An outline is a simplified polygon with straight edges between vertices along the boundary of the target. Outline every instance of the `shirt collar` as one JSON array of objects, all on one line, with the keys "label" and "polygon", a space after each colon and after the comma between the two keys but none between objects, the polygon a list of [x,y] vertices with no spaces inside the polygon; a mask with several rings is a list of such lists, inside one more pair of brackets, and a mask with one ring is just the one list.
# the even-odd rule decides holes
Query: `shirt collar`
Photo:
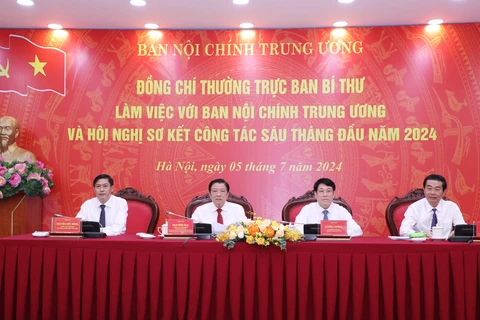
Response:
[{"label": "shirt collar", "polygon": [[[112,194],[107,202],[103,203],[106,207],[112,207],[112,200],[113,202],[112,198],[115,196]],[[102,205],[102,203],[97,199],[99,198],[95,198],[97,203],[97,205],[100,209],[100,205]]]},{"label": "shirt collar", "polygon": [[[443,204],[443,199],[441,199],[438,204],[435,208],[437,209],[436,212],[439,213],[437,212],[442,212]],[[431,212],[434,207],[433,208],[425,197],[426,203],[427,212]]]},{"label": "shirt collar", "polygon": [[329,211],[330,212],[331,212],[330,208],[331,209],[333,205],[333,200],[329,207],[325,209],[321,206],[320,205],[318,202],[316,202],[318,206],[322,212],[325,210]]},{"label": "shirt collar", "polygon": [[[228,212],[228,201],[226,201],[223,206],[224,207],[220,208],[223,212],[224,211]],[[217,209],[219,209],[212,203],[214,202],[210,202],[212,208],[212,212],[213,212],[217,213]]]}]

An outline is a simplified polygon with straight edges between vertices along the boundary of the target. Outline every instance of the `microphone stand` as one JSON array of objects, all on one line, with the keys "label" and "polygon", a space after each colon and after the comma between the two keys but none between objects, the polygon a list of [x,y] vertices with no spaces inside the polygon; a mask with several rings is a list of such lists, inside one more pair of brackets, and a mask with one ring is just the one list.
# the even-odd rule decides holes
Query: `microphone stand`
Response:
[{"label": "microphone stand", "polygon": [[167,215],[171,215],[177,217],[189,220],[191,220],[198,223],[199,221],[195,219],[188,217],[173,213],[174,212],[166,211]]}]

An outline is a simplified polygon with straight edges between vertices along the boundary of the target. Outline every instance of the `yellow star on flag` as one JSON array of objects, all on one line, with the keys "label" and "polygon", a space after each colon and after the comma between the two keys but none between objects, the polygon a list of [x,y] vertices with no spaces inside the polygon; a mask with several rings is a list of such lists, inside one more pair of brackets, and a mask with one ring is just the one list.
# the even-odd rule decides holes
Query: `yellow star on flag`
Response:
[{"label": "yellow star on flag", "polygon": [[47,62],[40,62],[37,55],[35,55],[35,61],[33,62],[29,62],[29,63],[34,69],[34,76],[35,76],[39,73],[44,74],[42,75],[46,76],[44,69],[43,69]]}]

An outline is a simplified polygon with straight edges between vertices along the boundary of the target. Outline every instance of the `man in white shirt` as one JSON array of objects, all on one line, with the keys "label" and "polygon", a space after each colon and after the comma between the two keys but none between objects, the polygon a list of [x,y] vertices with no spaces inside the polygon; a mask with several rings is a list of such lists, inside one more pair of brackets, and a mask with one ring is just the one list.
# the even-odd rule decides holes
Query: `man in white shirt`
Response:
[{"label": "man in white shirt", "polygon": [[431,231],[433,226],[439,226],[443,227],[443,237],[446,238],[452,234],[452,227],[458,224],[466,224],[458,205],[451,201],[445,201],[443,198],[447,185],[446,179],[442,176],[437,174],[431,174],[424,179],[423,185],[425,197],[415,202],[408,207],[405,213],[399,232],[401,236],[408,236],[412,233],[419,232],[425,232],[429,238],[433,235]]},{"label": "man in white shirt", "polygon": [[303,207],[295,220],[296,228],[303,233],[303,224],[314,224],[318,223],[321,224],[322,220],[347,220],[347,235],[354,237],[363,235],[362,229],[355,221],[350,213],[344,207],[334,203],[333,202],[336,187],[334,182],[330,179],[326,178],[321,178],[315,182],[313,190],[317,202],[311,203]]},{"label": "man in white shirt", "polygon": [[230,188],[228,183],[223,179],[215,179],[209,183],[209,195],[212,201],[196,208],[191,218],[196,222],[207,223],[212,224],[214,232],[221,232],[222,226],[227,226],[233,223],[247,220],[244,208],[240,205],[233,203],[227,201]]},{"label": "man in white shirt", "polygon": [[125,199],[112,195],[114,183],[113,179],[108,174],[100,174],[94,179],[93,184],[94,190],[96,197],[88,200],[83,203],[78,214],[75,216],[85,221],[98,221],[101,226],[101,232],[105,233],[109,236],[123,234],[126,230],[126,222],[128,214],[128,206]]}]

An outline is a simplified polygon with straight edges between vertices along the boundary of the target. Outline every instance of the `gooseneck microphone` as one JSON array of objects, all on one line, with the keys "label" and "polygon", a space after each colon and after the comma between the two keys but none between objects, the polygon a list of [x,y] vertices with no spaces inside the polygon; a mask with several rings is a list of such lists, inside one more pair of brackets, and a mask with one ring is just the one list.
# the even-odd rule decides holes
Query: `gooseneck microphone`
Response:
[{"label": "gooseneck microphone", "polygon": [[194,221],[195,222],[201,222],[197,220],[192,218],[188,217],[173,213],[169,211],[166,211],[167,215],[169,215],[185,219]]},{"label": "gooseneck microphone", "polygon": [[69,217],[56,213],[55,212],[54,217],[63,218],[69,218]]},{"label": "gooseneck microphone", "polygon": [[286,221],[280,220],[282,221],[278,221],[279,223],[293,225],[303,225],[307,223],[302,223],[291,221]]}]

